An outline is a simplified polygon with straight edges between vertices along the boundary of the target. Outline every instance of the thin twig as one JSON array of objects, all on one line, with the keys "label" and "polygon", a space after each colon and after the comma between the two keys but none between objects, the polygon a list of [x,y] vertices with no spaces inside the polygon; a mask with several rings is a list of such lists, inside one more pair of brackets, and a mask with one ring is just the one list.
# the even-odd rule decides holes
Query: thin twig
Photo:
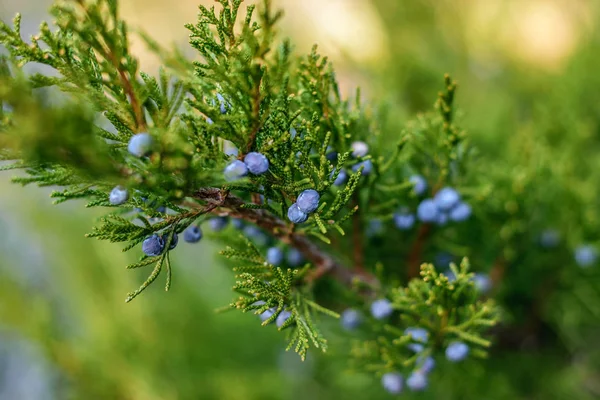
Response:
[{"label": "thin twig", "polygon": [[341,264],[330,255],[308,239],[305,235],[292,230],[287,223],[265,210],[244,208],[245,201],[227,192],[223,192],[216,188],[204,188],[195,192],[192,197],[212,205],[218,204],[213,211],[221,215],[242,219],[255,224],[283,242],[299,250],[315,267],[305,278],[306,282],[312,282],[326,275],[330,274],[346,286],[352,287],[356,280],[378,288],[379,284],[375,277],[366,271],[354,271]]}]

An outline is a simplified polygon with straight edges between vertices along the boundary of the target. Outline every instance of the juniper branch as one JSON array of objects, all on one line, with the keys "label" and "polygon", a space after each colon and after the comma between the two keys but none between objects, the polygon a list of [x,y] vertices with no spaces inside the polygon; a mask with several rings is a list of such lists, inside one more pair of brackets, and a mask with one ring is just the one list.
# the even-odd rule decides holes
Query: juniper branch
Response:
[{"label": "juniper branch", "polygon": [[[311,282],[329,273],[342,283],[350,287],[357,280],[374,287],[378,287],[380,282],[371,274],[365,270],[353,271],[340,263],[334,258],[311,241],[303,234],[297,232],[282,220],[263,209],[252,209],[244,207],[246,203],[238,197],[229,193],[216,188],[201,188],[193,194],[193,198],[207,203],[208,207],[212,207],[214,213],[224,216],[239,218],[257,225],[285,243],[299,250],[306,258],[314,264],[315,269],[305,277],[305,281]],[[194,204],[185,203],[189,206]]]}]

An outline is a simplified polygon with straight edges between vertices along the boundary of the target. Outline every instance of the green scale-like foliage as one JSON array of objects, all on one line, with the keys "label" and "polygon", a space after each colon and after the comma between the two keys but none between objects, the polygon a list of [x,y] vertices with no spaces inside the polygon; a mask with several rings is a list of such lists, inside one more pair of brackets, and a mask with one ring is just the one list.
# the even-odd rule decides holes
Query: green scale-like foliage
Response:
[{"label": "green scale-like foliage", "polygon": [[[191,45],[201,56],[195,63],[158,46],[147,34],[142,37],[165,61],[156,78],[144,71],[129,51],[127,25],[119,18],[116,0],[58,2],[52,9],[57,27],[42,24],[40,33],[27,42],[21,38],[18,15],[12,25],[0,24],[0,39],[11,55],[2,61],[1,100],[8,107],[2,111],[0,138],[2,160],[14,161],[2,169],[21,169],[26,173],[13,179],[16,183],[60,187],[52,196],[56,203],[85,198],[88,206],[110,209],[87,236],[124,244],[124,250],[139,251],[140,242],[154,234],[165,235],[166,247],[188,227],[216,216],[239,218],[290,247],[296,247],[306,257],[301,268],[270,265],[264,258],[266,247],[234,233],[231,227],[214,236],[229,246],[223,252],[237,277],[233,290],[239,295],[228,308],[259,314],[274,310],[262,325],[272,324],[284,310],[292,314],[279,328],[287,334],[288,346],[304,358],[310,346],[326,351],[327,342],[319,327],[318,315],[339,318],[337,310],[350,306],[366,310],[374,299],[389,296],[397,316],[387,321],[372,320],[365,329],[365,339],[355,347],[357,366],[377,371],[413,369],[417,357],[407,350],[409,339],[403,332],[408,325],[427,328],[435,339],[424,355],[441,351],[452,340],[459,339],[474,346],[473,354],[483,357],[490,342],[483,337],[498,318],[498,309],[475,289],[466,259],[452,270],[458,279],[452,283],[427,263],[438,250],[451,250],[468,256],[461,234],[473,225],[439,227],[424,225],[407,233],[394,230],[372,237],[364,233],[374,219],[388,226],[400,206],[416,210],[419,200],[408,177],[419,172],[429,182],[428,196],[447,185],[458,186],[469,199],[485,195],[485,188],[471,186],[464,172],[473,155],[466,133],[456,124],[454,102],[456,84],[447,76],[433,111],[418,116],[390,138],[390,110],[364,103],[359,92],[347,99],[341,96],[332,65],[313,48],[309,55],[296,57],[289,42],[278,40],[275,28],[281,14],[272,12],[268,1],[258,8],[241,9],[241,0],[218,0],[218,7],[200,7],[198,23],[188,25]],[[241,161],[249,151],[261,152],[269,159],[269,172],[258,176],[250,175],[234,182],[226,180],[222,171],[232,159],[226,149],[234,145]],[[143,285],[127,295],[127,302],[135,298],[162,274],[166,275],[166,291],[171,285],[170,249],[157,256],[143,256],[128,269],[153,267]],[[304,189],[316,189],[322,197],[318,208],[303,225],[288,222],[287,209]],[[149,156],[137,158],[126,150],[132,135],[147,131],[155,141]],[[53,86],[67,95],[62,106],[49,106],[35,89]],[[56,76],[24,75],[20,67],[34,61],[54,68]],[[118,206],[111,205],[107,196],[117,184],[129,189],[129,200]],[[368,155],[354,158],[351,145],[357,140],[369,144]],[[343,168],[350,175],[346,183],[338,187],[333,184]]]}]

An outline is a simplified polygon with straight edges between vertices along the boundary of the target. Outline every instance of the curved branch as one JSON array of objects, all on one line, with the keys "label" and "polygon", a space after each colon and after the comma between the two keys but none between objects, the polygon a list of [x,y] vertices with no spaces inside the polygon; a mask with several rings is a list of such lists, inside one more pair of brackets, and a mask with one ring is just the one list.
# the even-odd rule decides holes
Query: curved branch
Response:
[{"label": "curved branch", "polygon": [[227,192],[216,188],[204,188],[195,192],[192,197],[214,206],[216,214],[242,219],[255,224],[283,242],[299,250],[305,258],[314,264],[315,269],[304,278],[308,282],[312,282],[325,275],[330,274],[343,284],[350,287],[358,280],[371,286],[378,287],[379,283],[375,276],[365,271],[354,271],[341,264],[330,255],[311,241],[303,234],[293,231],[287,223],[263,209],[251,209],[243,207],[245,203],[242,199]]}]

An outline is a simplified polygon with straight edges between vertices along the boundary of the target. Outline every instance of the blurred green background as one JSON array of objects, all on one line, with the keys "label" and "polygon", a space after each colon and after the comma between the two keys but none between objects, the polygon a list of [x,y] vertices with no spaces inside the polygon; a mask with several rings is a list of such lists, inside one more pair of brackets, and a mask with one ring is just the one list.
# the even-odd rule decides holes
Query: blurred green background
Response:
[{"label": "blurred green background", "polygon": [[[0,399],[368,399],[389,398],[374,378],[347,370],[348,341],[333,325],[330,330],[331,348],[325,357],[315,354],[302,364],[294,354],[284,352],[284,340],[273,327],[261,328],[255,316],[235,313],[215,314],[213,309],[230,303],[232,276],[214,255],[220,248],[206,240],[197,246],[180,246],[174,260],[176,266],[172,290],[166,295],[158,283],[129,305],[124,303],[124,296],[144,279],[146,271],[126,271],[121,267],[133,261],[135,254],[122,254],[119,246],[84,238],[96,216],[77,202],[52,207],[47,190],[10,185],[11,172],[0,176],[0,252]],[[462,123],[492,168],[485,173],[512,168],[533,178],[540,165],[557,186],[556,191],[576,196],[575,207],[597,205],[600,101],[599,1],[587,0],[283,0],[276,2],[287,14],[280,28],[297,43],[298,52],[306,52],[315,41],[333,61],[346,94],[359,84],[369,98],[391,102],[399,129],[410,116],[430,108],[446,71],[459,81],[458,105],[463,110]],[[552,307],[561,307],[551,318],[562,348],[546,351],[522,342],[517,349],[493,351],[490,361],[438,367],[425,394],[403,394],[407,398],[440,399],[585,399],[600,398],[600,373],[597,368],[598,341],[588,343],[592,349],[580,348],[585,339],[598,332],[600,317],[600,285],[591,285],[579,292],[570,289],[553,297]],[[193,21],[199,1],[122,0],[123,17],[165,43],[184,46],[187,34],[182,24]],[[51,2],[45,0],[1,0],[0,17],[7,21],[18,11],[23,13],[23,31],[33,35]],[[571,214],[555,212],[551,222],[572,230],[568,240],[584,240],[586,233],[572,226]],[[133,46],[145,71],[155,71],[158,61],[137,40]],[[596,209],[585,214],[585,225],[593,228],[598,220]],[[538,197],[556,195],[551,191],[539,192]],[[543,152],[536,151],[538,143],[544,143]]]}]

